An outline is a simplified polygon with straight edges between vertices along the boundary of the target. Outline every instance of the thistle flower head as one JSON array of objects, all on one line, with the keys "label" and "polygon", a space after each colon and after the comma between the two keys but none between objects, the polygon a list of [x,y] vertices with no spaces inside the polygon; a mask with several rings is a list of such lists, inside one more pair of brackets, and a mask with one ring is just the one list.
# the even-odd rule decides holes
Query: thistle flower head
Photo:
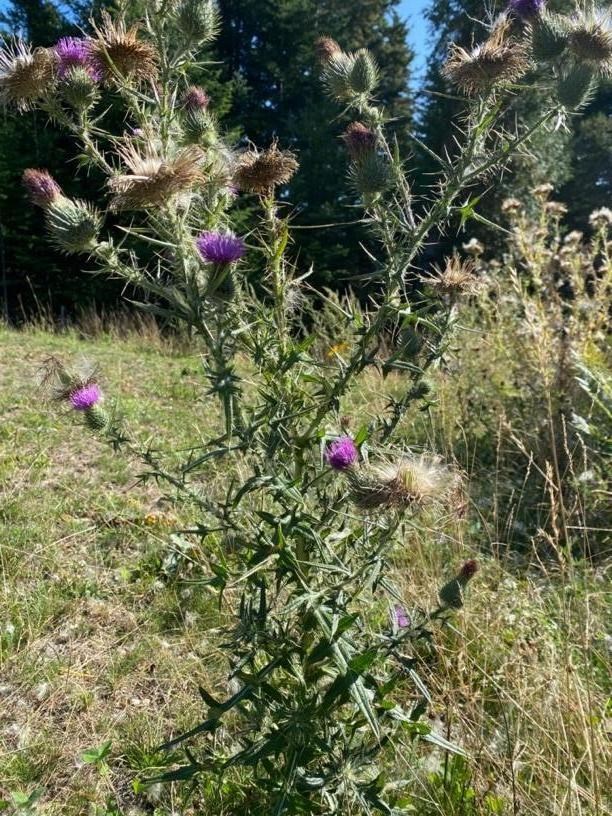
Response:
[{"label": "thistle flower head", "polygon": [[327,462],[332,469],[342,471],[352,467],[358,461],[358,450],[352,438],[348,436],[341,436],[328,444],[325,451],[325,457]]},{"label": "thistle flower head", "polygon": [[78,411],[86,411],[90,409],[100,401],[102,397],[102,393],[99,385],[95,382],[92,382],[79,386],[72,391],[69,396],[69,401],[72,407]]},{"label": "thistle flower head", "polygon": [[463,260],[455,254],[447,259],[444,268],[434,266],[435,276],[421,279],[426,283],[442,294],[452,296],[473,294],[478,290],[480,282],[475,275],[476,265],[473,259]]},{"label": "thistle flower head", "polygon": [[139,25],[128,27],[123,19],[113,20],[107,12],[102,12],[102,25],[95,28],[96,37],[89,41],[90,62],[96,71],[99,71],[105,80],[111,80],[118,75],[122,78],[132,78],[138,80],[149,80],[157,75],[158,52],[152,44],[139,39]]},{"label": "thistle flower head", "polygon": [[350,471],[349,476],[351,483],[351,496],[355,504],[363,509],[368,510],[394,508],[402,511],[409,508],[418,509],[428,506],[447,503],[457,495],[459,485],[457,477],[441,464],[437,458],[427,455],[405,456],[397,461],[393,461],[362,471]]},{"label": "thistle flower head", "polygon": [[606,207],[602,207],[592,212],[589,217],[589,222],[592,227],[599,228],[609,227],[612,226],[612,210]]},{"label": "thistle flower head", "polygon": [[399,604],[396,604],[393,609],[393,623],[398,629],[410,627],[410,618],[405,608]]},{"label": "thistle flower head", "polygon": [[544,210],[553,217],[560,218],[565,215],[568,211],[568,207],[564,203],[555,201],[547,201],[544,205]]},{"label": "thistle flower head", "polygon": [[443,74],[454,84],[470,95],[486,91],[500,82],[514,82],[524,75],[528,69],[529,63],[525,44],[509,38],[509,21],[506,20],[495,29],[484,43],[469,51],[454,43],[451,44],[450,56],[443,69]]},{"label": "thistle flower head", "polygon": [[326,36],[321,36],[315,42],[315,53],[318,60],[322,63],[326,63],[335,56],[342,53],[342,49],[336,41],[330,37]]},{"label": "thistle flower head", "polygon": [[150,142],[142,145],[129,141],[119,152],[129,172],[119,174],[108,180],[108,187],[114,195],[110,206],[116,210],[143,209],[162,205],[177,194],[187,192],[203,180],[201,166],[203,155],[200,147],[192,146],[183,149],[171,158],[163,158]]},{"label": "thistle flower head", "polygon": [[569,47],[580,62],[606,76],[612,74],[612,17],[609,11],[598,10],[579,14],[574,21],[569,36]]},{"label": "thistle flower head", "polygon": [[457,609],[461,609],[464,604],[464,592],[469,582],[479,570],[479,566],[476,560],[470,559],[463,564],[459,571],[452,579],[442,586],[438,593],[440,602],[443,607]]},{"label": "thistle flower head", "polygon": [[541,14],[545,7],[545,0],[510,0],[507,7],[507,10],[524,21],[529,21]]},{"label": "thistle flower head", "polygon": [[463,249],[467,254],[477,258],[485,252],[485,246],[476,237],[472,237],[468,242],[462,245]]},{"label": "thistle flower head", "polygon": [[371,152],[376,148],[377,140],[376,134],[369,128],[361,122],[354,122],[349,124],[342,138],[349,154],[353,160],[358,160],[366,154]]},{"label": "thistle flower head", "polygon": [[98,395],[94,402],[100,401],[101,393],[97,380],[97,369],[88,362],[81,362],[75,369],[67,368],[61,360],[54,356],[50,356],[43,363],[40,373],[40,383],[46,397],[54,401],[66,402],[72,405],[72,395],[95,386]]},{"label": "thistle flower head", "polygon": [[292,152],[279,150],[275,142],[269,148],[263,151],[252,150],[242,154],[239,159],[234,172],[233,183],[241,190],[254,193],[265,194],[272,190],[278,185],[287,183],[292,178],[299,166],[295,156]]},{"label": "thistle flower head", "polygon": [[554,190],[554,186],[550,183],[544,183],[537,186],[531,190],[532,195],[539,201],[546,201]]},{"label": "thistle flower head", "polygon": [[29,168],[24,171],[22,178],[22,182],[24,187],[31,202],[44,208],[47,207],[62,196],[61,188],[48,171]]},{"label": "thistle flower head", "polygon": [[20,111],[28,110],[49,91],[53,82],[55,55],[50,49],[40,48],[33,49],[27,44],[20,40],[15,40],[11,43],[0,46],[0,102],[4,104],[14,104]]},{"label": "thistle flower head", "polygon": [[184,109],[191,112],[205,110],[209,106],[210,99],[206,92],[200,86],[189,86],[182,98],[182,104]]},{"label": "thistle flower head", "polygon": [[93,81],[100,81],[102,78],[102,72],[99,66],[92,63],[91,52],[91,40],[87,38],[65,37],[58,41],[53,50],[57,60],[56,70],[60,79],[66,79],[67,75],[75,68],[80,68],[85,69]]},{"label": "thistle flower head", "polygon": [[577,230],[572,230],[565,236],[564,240],[564,244],[570,247],[576,246],[580,244],[584,236],[582,232]]},{"label": "thistle flower head", "polygon": [[231,233],[222,233],[211,231],[205,231],[199,235],[195,242],[199,253],[204,261],[220,265],[227,265],[239,261],[243,256],[245,252],[245,246],[243,240],[239,237]]}]

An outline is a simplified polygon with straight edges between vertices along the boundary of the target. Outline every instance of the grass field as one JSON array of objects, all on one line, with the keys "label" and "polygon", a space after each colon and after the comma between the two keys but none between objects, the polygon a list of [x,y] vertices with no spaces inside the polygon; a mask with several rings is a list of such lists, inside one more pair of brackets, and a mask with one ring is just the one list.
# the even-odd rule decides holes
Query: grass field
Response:
[{"label": "grass field", "polygon": [[[177,450],[205,436],[212,420],[196,354],[169,349],[155,338],[81,340],[76,336],[2,330],[0,374],[0,484],[0,799],[6,812],[55,816],[234,813],[222,798],[190,798],[183,788],[143,790],[138,780],[172,760],[153,749],[178,729],[191,727],[201,714],[196,687],[224,688],[224,668],[215,654],[215,635],[225,613],[203,587],[199,545],[174,533],[190,520],[190,507],[179,507],[154,484],[138,482],[139,469],[97,442],[73,421],[44,402],[36,385],[39,366],[48,355],[87,357],[100,366],[106,391],[116,395],[134,432],[154,446]],[[609,576],[604,567],[575,561],[527,566],[525,559],[495,558],[500,546],[481,526],[467,523],[453,537],[437,538],[425,530],[397,555],[397,570],[408,600],[417,606],[434,598],[438,586],[466,556],[478,555],[483,565],[466,608],[439,637],[436,666],[423,665],[434,700],[429,723],[465,747],[469,760],[446,760],[444,755],[396,752],[397,772],[408,778],[412,810],[422,816],[500,814],[609,814],[609,657]],[[353,409],[358,412],[382,397],[380,380],[372,380]],[[451,441],[439,438],[439,447],[448,451]]]}]

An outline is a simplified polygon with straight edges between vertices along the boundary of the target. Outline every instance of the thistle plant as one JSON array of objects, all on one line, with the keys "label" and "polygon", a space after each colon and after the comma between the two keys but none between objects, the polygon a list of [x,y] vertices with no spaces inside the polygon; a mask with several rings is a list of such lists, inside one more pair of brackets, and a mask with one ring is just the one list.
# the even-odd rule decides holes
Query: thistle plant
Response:
[{"label": "thistle plant", "polygon": [[[456,329],[461,300],[474,292],[478,276],[475,261],[451,258],[444,269],[421,273],[416,262],[433,231],[477,217],[471,188],[501,171],[515,152],[526,148],[533,133],[567,114],[559,100],[559,84],[580,69],[595,75],[574,44],[571,57],[555,56],[550,102],[532,128],[505,129],[517,100],[537,79],[531,34],[543,11],[537,2],[529,14],[519,2],[495,24],[487,40],[470,53],[453,47],[445,73],[468,98],[454,157],[439,157],[440,175],[429,196],[415,201],[406,168],[389,134],[384,110],[375,103],[379,70],[368,50],[347,53],[330,38],[320,38],[315,47],[324,87],[353,119],[344,132],[351,185],[377,243],[372,280],[374,294],[366,312],[336,301],[336,320],[356,341],[347,354],[320,361],[310,352],[316,339],[302,331],[298,307],[308,291],[308,273],[300,273],[291,259],[290,211],[276,193],[298,171],[298,157],[281,145],[236,147],[226,143],[215,117],[215,101],[189,74],[219,24],[213,0],[156,0],[150,15],[138,23],[104,14],[91,36],[34,52],[24,43],[6,45],[0,60],[0,96],[20,111],[36,105],[76,137],[83,166],[105,176],[106,212],[67,197],[45,170],[28,170],[23,181],[31,201],[43,208],[51,240],[64,252],[81,253],[94,271],[120,279],[146,295],[141,306],[166,321],[187,326],[202,352],[207,406],[220,405],[218,433],[192,450],[177,470],[166,470],[160,455],[134,438],[103,408],[97,380],[77,377],[55,361],[48,366],[47,381],[55,395],[85,417],[91,430],[144,465],[144,473],[198,509],[197,524],[184,534],[200,538],[207,561],[202,589],[216,594],[227,625],[219,642],[229,664],[227,690],[216,694],[200,689],[206,713],[187,733],[169,735],[165,749],[184,748],[179,766],[161,775],[163,781],[242,776],[246,805],[252,814],[396,812],[402,786],[387,784],[381,770],[397,739],[430,741],[449,751],[462,751],[419,723],[429,695],[418,670],[417,641],[431,641],[433,623],[442,624],[461,607],[476,566],[471,560],[452,578],[442,576],[438,604],[407,610],[389,562],[403,541],[421,530],[422,514],[435,527],[464,514],[465,496],[461,478],[432,451],[412,451],[401,438],[399,425],[407,412],[433,404],[429,371],[443,364]],[[402,374],[403,390],[378,415],[351,425],[339,413],[369,370]],[[238,194],[255,197],[258,213],[247,235],[236,235],[232,209]],[[123,134],[105,128],[107,107],[121,105],[127,127]],[[255,298],[244,273],[261,269]],[[223,487],[205,487],[214,472],[225,474]],[[566,49],[578,28],[568,21]],[[409,684],[411,704],[400,704]],[[103,227],[108,213],[114,226]]]}]

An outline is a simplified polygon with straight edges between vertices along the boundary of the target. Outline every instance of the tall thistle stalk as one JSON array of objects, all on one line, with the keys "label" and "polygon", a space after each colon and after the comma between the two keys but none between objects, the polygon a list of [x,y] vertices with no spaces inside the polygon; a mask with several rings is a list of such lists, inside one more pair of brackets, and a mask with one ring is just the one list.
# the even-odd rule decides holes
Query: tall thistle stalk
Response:
[{"label": "tall thistle stalk", "polygon": [[[63,252],[82,253],[96,270],[146,294],[141,307],[169,322],[186,326],[202,349],[209,400],[222,406],[217,432],[171,473],[163,468],[155,453],[130,437],[104,399],[94,373],[75,373],[57,360],[49,366],[46,379],[53,395],[80,413],[91,430],[145,465],[147,475],[169,486],[201,512],[196,529],[208,561],[201,585],[216,594],[227,624],[221,645],[228,662],[228,690],[217,697],[202,688],[205,717],[186,733],[170,735],[164,749],[184,746],[183,763],[159,776],[160,781],[214,779],[246,773],[244,808],[254,814],[391,813],[401,799],[401,785],[387,783],[381,771],[398,737],[428,741],[450,751],[461,751],[420,722],[429,696],[417,669],[416,644],[463,605],[464,591],[478,568],[471,560],[443,584],[435,610],[407,610],[389,567],[390,556],[425,513],[431,525],[461,513],[464,503],[461,480],[431,452],[411,452],[398,437],[398,426],[409,407],[430,402],[427,372],[442,361],[456,327],[458,302],[478,285],[473,264],[455,257],[424,279],[415,264],[432,232],[477,216],[468,189],[499,172],[535,131],[581,105],[607,61],[600,20],[550,21],[536,2],[532,13],[519,1],[497,21],[486,42],[469,52],[453,47],[445,72],[468,97],[454,156],[439,157],[440,177],[428,197],[415,201],[409,177],[376,100],[377,68],[366,50],[347,55],[332,39],[319,40],[317,51],[326,88],[357,119],[345,132],[351,179],[378,244],[374,275],[379,285],[363,324],[350,307],[337,308],[338,323],[358,337],[347,359],[320,361],[311,352],[315,338],[302,334],[296,317],[306,280],[290,260],[290,222],[275,194],[297,171],[297,157],[273,144],[264,149],[235,150],[224,142],[206,91],[189,85],[189,70],[219,24],[213,0],[160,0],[140,26],[105,14],[91,37],[62,41],[53,49],[33,50],[24,42],[6,46],[1,55],[0,96],[19,109],[38,106],[79,140],[81,164],[105,175],[106,212],[67,197],[45,170],[29,170],[23,180],[31,201],[43,208],[51,240]],[[391,398],[384,414],[353,428],[338,416],[344,400],[360,388],[361,375],[370,369],[405,374],[403,396]],[[504,128],[517,98],[537,80],[536,59],[544,59],[543,76],[551,77],[551,62],[535,53],[546,36],[555,42],[550,104],[531,130]],[[232,233],[232,207],[237,193],[255,196],[260,212],[247,240]],[[113,134],[105,128],[107,108],[120,103],[128,126],[125,133]],[[599,40],[599,64],[581,57],[587,37]],[[256,299],[243,275],[247,268],[263,270]],[[203,487],[219,470],[226,476],[221,487]],[[410,705],[400,704],[407,683],[413,689]],[[101,235],[108,213],[117,224]]]}]

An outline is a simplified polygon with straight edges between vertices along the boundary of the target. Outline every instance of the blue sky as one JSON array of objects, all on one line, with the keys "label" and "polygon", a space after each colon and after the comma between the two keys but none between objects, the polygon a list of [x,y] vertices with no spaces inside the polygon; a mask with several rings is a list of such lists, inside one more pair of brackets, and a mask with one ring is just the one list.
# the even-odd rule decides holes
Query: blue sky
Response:
[{"label": "blue sky", "polygon": [[412,46],[416,53],[415,63],[415,67],[418,73],[423,69],[427,52],[427,45],[428,29],[427,22],[424,17],[424,10],[431,0],[402,0],[399,7],[400,14],[408,19],[410,24],[410,32],[409,39]]}]

